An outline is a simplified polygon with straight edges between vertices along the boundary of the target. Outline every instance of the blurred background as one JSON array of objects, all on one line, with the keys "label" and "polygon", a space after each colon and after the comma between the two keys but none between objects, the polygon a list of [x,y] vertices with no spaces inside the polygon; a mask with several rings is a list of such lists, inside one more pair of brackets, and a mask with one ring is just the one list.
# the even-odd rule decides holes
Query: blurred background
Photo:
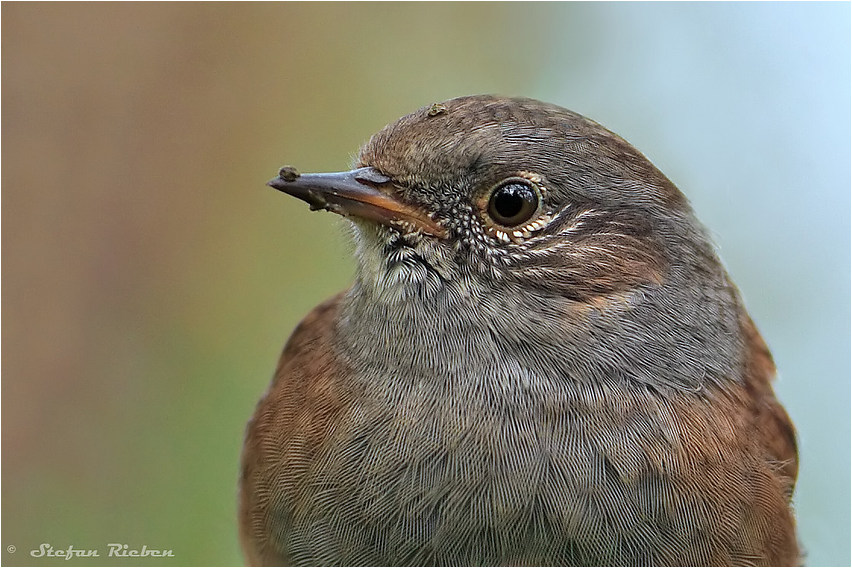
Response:
[{"label": "blurred background", "polygon": [[[811,565],[850,565],[850,7],[849,3],[321,4],[2,3],[2,564],[240,565],[234,507],[243,426],[269,382],[280,348],[308,310],[352,281],[353,264],[340,217],[310,212],[305,204],[263,186],[286,163],[306,172],[347,169],[360,144],[383,125],[421,106],[462,94],[493,93],[539,98],[582,112],[631,141],[684,191],[711,232],[779,366],[778,393],[800,430],[801,466],[796,498],[801,538]],[[174,550],[172,559],[63,561],[29,556],[41,543],[103,550],[107,542]]]}]

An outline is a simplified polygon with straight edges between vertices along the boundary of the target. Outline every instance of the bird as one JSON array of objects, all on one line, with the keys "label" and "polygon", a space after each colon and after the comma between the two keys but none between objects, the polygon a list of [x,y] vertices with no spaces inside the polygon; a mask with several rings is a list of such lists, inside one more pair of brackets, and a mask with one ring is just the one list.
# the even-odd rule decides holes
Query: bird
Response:
[{"label": "bird", "polygon": [[428,105],[390,124],[368,139],[349,172],[305,174],[287,165],[267,185],[349,220],[357,267],[352,286],[310,311],[288,339],[268,389],[247,426],[241,461],[238,515],[241,546],[250,565],[675,565],[798,565],[802,562],[792,501],[798,468],[796,429],[771,387],[776,371],[772,356],[686,196],[636,148],[598,123],[559,106],[525,98],[475,94]]}]

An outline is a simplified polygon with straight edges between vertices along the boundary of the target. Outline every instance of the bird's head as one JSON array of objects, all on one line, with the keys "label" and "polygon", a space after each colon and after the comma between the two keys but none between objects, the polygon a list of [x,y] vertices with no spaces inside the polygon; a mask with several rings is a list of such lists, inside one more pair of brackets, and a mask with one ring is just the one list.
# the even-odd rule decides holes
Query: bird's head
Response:
[{"label": "bird's head", "polygon": [[482,279],[490,285],[531,290],[581,302],[598,301],[643,286],[658,286],[667,279],[672,262],[679,262],[683,239],[704,240],[682,193],[634,147],[598,124],[563,108],[532,100],[471,96],[434,104],[402,118],[380,131],[363,147],[353,172],[298,175],[286,169],[269,185],[308,201],[315,208],[324,208],[350,217],[357,226],[362,275],[383,286],[425,286],[426,294],[458,279]]},{"label": "bird's head", "polygon": [[711,333],[730,334],[735,325],[735,293],[684,196],[645,156],[612,132],[574,112],[533,100],[473,95],[427,106],[383,128],[362,148],[354,170],[344,173],[299,175],[286,167],[270,185],[322,208],[350,217],[354,223],[360,269],[356,289],[373,304],[436,309],[463,306],[466,314],[505,335],[538,343],[570,341],[570,333],[582,333],[576,344],[591,345],[589,337],[631,333],[618,348],[628,350],[630,341],[642,342],[641,328],[667,329],[693,321],[698,329],[709,319],[724,328]]}]

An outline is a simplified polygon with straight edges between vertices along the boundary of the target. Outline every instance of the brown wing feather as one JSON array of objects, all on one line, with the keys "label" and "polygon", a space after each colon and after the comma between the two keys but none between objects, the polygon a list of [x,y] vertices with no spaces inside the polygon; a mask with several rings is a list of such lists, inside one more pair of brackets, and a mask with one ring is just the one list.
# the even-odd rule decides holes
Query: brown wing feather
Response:
[{"label": "brown wing feather", "polygon": [[791,496],[796,481],[798,470],[798,456],[795,430],[791,420],[783,407],[776,398],[771,385],[776,373],[776,368],[768,348],[750,317],[746,314],[742,326],[746,346],[745,351],[748,356],[745,365],[744,377],[749,398],[753,403],[752,410],[755,430],[760,441],[770,457],[777,465],[782,476],[789,480],[789,496]]},{"label": "brown wing feather", "polygon": [[[285,543],[276,540],[287,520],[282,517],[282,503],[293,504],[297,502],[298,485],[308,468],[317,449],[326,437],[335,419],[347,405],[348,395],[341,391],[339,378],[342,372],[333,349],[334,324],[342,295],[338,295],[314,309],[298,326],[283,350],[273,381],[248,425],[242,459],[239,518],[241,543],[248,561],[251,565],[286,565],[288,561]],[[274,518],[271,505],[276,505]]]}]

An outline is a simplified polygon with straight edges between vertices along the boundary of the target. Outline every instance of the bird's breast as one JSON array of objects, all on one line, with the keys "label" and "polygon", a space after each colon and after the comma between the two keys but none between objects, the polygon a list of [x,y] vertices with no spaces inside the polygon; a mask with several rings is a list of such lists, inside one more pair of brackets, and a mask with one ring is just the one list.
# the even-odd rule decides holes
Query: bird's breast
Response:
[{"label": "bird's breast", "polygon": [[341,352],[339,330],[331,324],[337,308],[324,307],[315,315],[322,320],[295,332],[282,357],[276,379],[249,427],[244,457],[242,495],[244,537],[258,562],[320,565],[481,564],[659,564],[701,565],[745,563],[752,551],[773,542],[768,519],[789,515],[777,471],[751,437],[741,433],[752,427],[739,403],[741,396],[722,393],[660,393],[635,385],[604,380],[594,383],[572,383],[563,376],[487,364],[486,350],[469,359],[469,365],[447,364],[439,355],[419,361],[426,369],[386,356],[393,350],[377,345],[372,356],[364,352]]}]

